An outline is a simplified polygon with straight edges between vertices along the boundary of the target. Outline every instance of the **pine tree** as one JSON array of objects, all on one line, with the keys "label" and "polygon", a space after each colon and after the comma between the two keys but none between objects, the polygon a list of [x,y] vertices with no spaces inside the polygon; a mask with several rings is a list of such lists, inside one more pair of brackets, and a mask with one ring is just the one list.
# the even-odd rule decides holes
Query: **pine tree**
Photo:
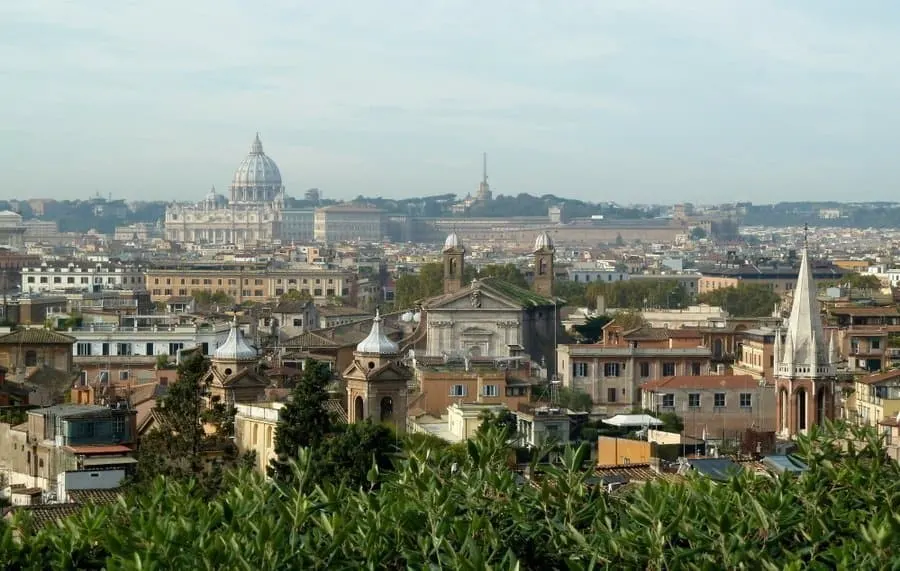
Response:
[{"label": "pine tree", "polygon": [[291,399],[280,411],[275,438],[275,450],[277,457],[271,461],[269,469],[270,476],[288,480],[292,473],[288,462],[297,458],[301,448],[316,447],[333,431],[335,422],[330,412],[324,406],[329,397],[325,389],[332,375],[326,364],[308,358],[304,367],[304,373],[292,392]]}]

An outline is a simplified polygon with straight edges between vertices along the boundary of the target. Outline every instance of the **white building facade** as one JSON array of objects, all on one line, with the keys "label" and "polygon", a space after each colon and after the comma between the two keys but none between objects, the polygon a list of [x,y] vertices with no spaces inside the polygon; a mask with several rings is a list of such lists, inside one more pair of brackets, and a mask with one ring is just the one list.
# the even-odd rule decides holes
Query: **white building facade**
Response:
[{"label": "white building facade", "polygon": [[24,267],[21,271],[21,293],[28,293],[74,291],[97,291],[105,289],[144,289],[144,269],[138,265],[124,264],[112,262],[102,263],[66,262],[59,263],[51,262],[44,262],[39,266]]}]

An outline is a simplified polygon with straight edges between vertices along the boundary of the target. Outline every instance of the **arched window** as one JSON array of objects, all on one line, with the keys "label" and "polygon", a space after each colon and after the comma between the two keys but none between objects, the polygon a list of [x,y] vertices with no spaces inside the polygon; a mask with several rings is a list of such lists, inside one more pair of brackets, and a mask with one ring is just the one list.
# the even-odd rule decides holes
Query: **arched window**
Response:
[{"label": "arched window", "polygon": [[546,260],[542,258],[539,262],[539,267],[538,274],[541,275],[546,275],[547,269],[547,264]]},{"label": "arched window", "polygon": [[252,446],[256,446],[258,442],[258,435],[259,427],[258,423],[253,425],[252,436]]},{"label": "arched window", "polygon": [[380,419],[382,422],[389,421],[393,420],[393,402],[391,397],[385,397],[381,399],[380,408]]},{"label": "arched window", "polygon": [[25,366],[28,367],[37,366],[37,355],[36,351],[32,350],[28,350],[25,354]]},{"label": "arched window", "polygon": [[361,422],[364,418],[364,404],[363,400],[361,396],[357,396],[355,399],[354,410],[354,422]]}]

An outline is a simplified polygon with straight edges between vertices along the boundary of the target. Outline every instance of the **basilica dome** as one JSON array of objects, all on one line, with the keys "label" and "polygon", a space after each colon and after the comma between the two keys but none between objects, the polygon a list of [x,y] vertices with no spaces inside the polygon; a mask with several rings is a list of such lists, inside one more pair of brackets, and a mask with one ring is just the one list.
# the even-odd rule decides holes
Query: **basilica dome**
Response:
[{"label": "basilica dome", "polygon": [[282,178],[278,167],[274,161],[264,153],[258,132],[251,146],[250,152],[243,160],[235,171],[231,187],[231,202],[272,202],[280,198],[283,192]]}]

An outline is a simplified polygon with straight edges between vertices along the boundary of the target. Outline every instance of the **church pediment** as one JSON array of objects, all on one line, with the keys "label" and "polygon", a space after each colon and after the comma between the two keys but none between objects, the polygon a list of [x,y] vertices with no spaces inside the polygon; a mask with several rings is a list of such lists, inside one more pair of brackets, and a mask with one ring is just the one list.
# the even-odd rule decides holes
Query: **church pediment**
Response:
[{"label": "church pediment", "polygon": [[485,309],[489,310],[508,309],[520,310],[523,307],[512,300],[508,299],[494,292],[481,288],[474,288],[470,286],[453,295],[445,297],[429,307],[431,311],[444,309],[459,310],[474,310]]},{"label": "church pediment", "polygon": [[462,329],[461,333],[463,336],[476,337],[485,337],[490,336],[494,334],[494,332],[480,327],[470,327]]}]

